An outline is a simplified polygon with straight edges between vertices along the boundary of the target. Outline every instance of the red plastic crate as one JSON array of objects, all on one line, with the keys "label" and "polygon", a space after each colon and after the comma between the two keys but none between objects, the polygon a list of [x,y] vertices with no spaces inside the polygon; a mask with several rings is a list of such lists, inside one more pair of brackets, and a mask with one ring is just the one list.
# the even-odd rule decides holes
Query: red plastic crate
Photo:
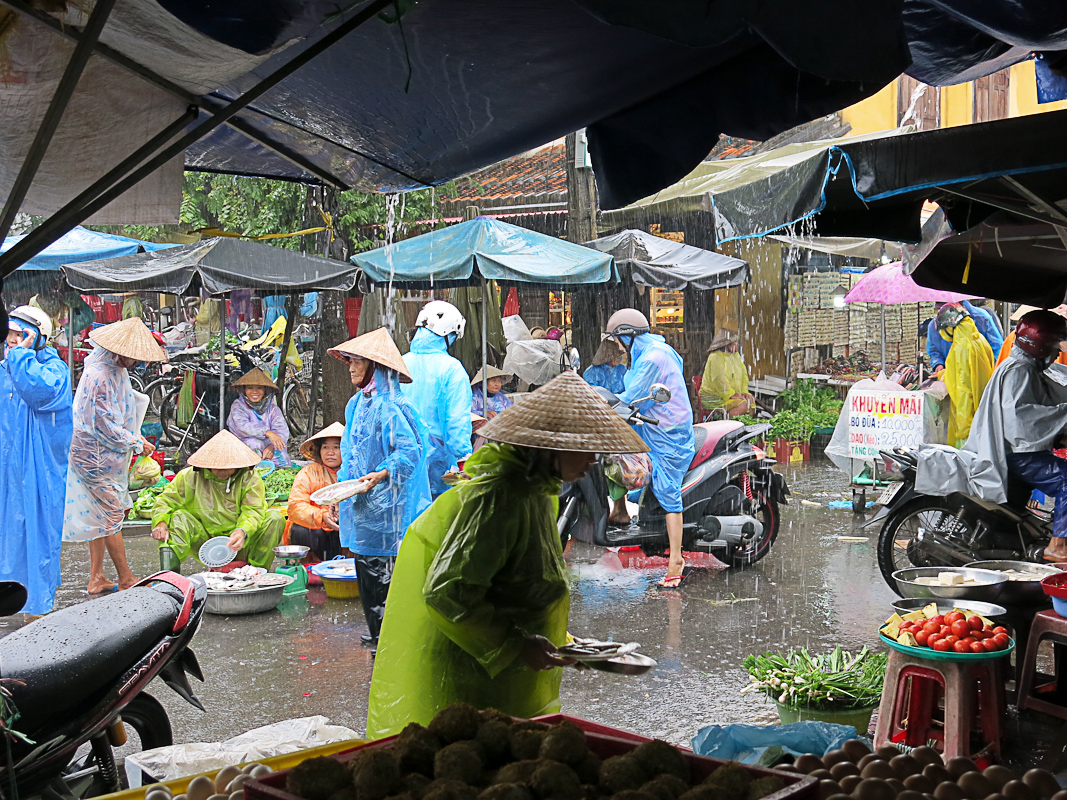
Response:
[{"label": "red plastic crate", "polygon": [[[649,739],[632,733],[561,714],[542,716],[538,720],[550,723],[568,720],[577,725],[586,732],[590,749],[603,759],[628,753]],[[766,796],[765,800],[816,800],[818,781],[812,777],[788,772],[779,772],[760,767],[743,764],[744,768],[755,778],[778,777],[786,784],[786,788]],[[245,800],[302,800],[285,789],[288,770],[284,770],[244,784]],[[699,783],[721,766],[728,762],[696,755],[690,751],[678,748],[689,763],[694,783]],[[367,747],[392,747],[397,736],[376,741],[330,756],[343,763],[350,761],[356,752]]]}]

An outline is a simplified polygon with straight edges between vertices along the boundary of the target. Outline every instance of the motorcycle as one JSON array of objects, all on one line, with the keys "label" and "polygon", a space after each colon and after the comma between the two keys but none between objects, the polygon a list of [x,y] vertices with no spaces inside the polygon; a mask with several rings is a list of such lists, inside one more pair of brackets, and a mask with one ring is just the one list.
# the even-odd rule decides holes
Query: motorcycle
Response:
[{"label": "motorcycle", "polygon": [[[770,424],[744,425],[737,421],[727,420],[695,424],[696,454],[682,482],[683,520],[683,549],[689,551],[710,551],[732,567],[754,564],[770,551],[780,527],[779,505],[786,504],[789,491],[783,476],[773,471],[774,461],[752,443],[769,431]],[[564,545],[570,537],[604,547],[639,546],[647,555],[665,554],[669,545],[666,527],[666,514],[649,485],[642,495],[635,525],[616,525],[609,522],[608,487],[603,464],[598,462],[578,481],[564,485],[560,495],[560,511],[557,524]],[[610,391],[596,386],[595,390],[631,424],[658,424],[657,420],[637,412],[637,407],[649,400],[662,404],[670,399],[670,391],[661,384],[653,384],[651,395],[624,406]]]},{"label": "motorcycle", "polygon": [[1008,503],[1001,505],[962,493],[952,493],[943,497],[918,494],[915,489],[918,454],[903,447],[880,452],[886,472],[901,479],[887,486],[878,501],[882,507],[868,526],[881,522],[877,554],[880,571],[890,587],[896,590],[892,572],[910,567],[959,566],[982,560],[1016,560],[1040,562],[1051,537],[1051,515],[1038,509],[1026,508],[1032,492],[1021,483],[1009,481]]},{"label": "motorcycle", "polygon": [[[0,756],[0,785],[5,793],[14,783],[19,797],[84,798],[123,790],[125,778],[116,763],[113,749],[126,743],[126,725],[137,733],[143,750],[173,744],[171,725],[162,704],[143,690],[157,675],[181,697],[202,712],[204,708],[193,692],[187,676],[203,681],[202,673],[189,644],[201,622],[207,595],[203,582],[161,571],[125,591],[55,611],[0,639],[0,675],[18,715],[9,725],[25,735],[27,741],[11,739],[7,757]],[[8,616],[19,611],[26,600],[26,589],[17,582],[1,582],[0,587],[0,615]]]}]

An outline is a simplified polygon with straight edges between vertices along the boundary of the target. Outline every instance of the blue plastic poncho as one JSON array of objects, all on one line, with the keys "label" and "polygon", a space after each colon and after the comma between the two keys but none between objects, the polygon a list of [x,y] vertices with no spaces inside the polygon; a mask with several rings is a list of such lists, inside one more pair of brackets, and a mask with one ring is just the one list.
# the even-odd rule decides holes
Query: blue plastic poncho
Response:
[{"label": "blue plastic poncho", "polygon": [[44,614],[52,609],[56,590],[61,582],[60,557],[67,464],[72,432],[72,400],[69,371],[54,349],[46,348],[38,352],[15,346],[0,365],[0,505],[5,515],[4,533],[0,538],[0,579],[20,581],[27,587],[28,599],[23,611],[30,614]]},{"label": "blue plastic poncho", "polygon": [[404,388],[405,394],[412,402],[424,421],[429,438],[428,475],[434,498],[448,489],[441,476],[470,455],[472,428],[471,420],[472,392],[468,377],[461,362],[448,354],[446,340],[426,328],[419,328],[412,341],[410,352],[402,357],[412,377],[412,383]]},{"label": "blue plastic poncho", "polygon": [[659,420],[659,425],[640,425],[636,430],[649,447],[652,464],[652,490],[666,512],[682,512],[681,487],[683,478],[695,455],[693,414],[684,377],[682,358],[659,335],[648,333],[635,337],[631,352],[631,367],[626,374],[625,388],[618,399],[627,404],[649,395],[652,384],[661,382],[670,390],[672,397],[667,403],[658,404],[651,400],[636,406],[641,413]]},{"label": "blue plastic poncho", "polygon": [[357,496],[340,504],[340,541],[343,546],[362,556],[396,556],[407,527],[429,506],[431,500],[426,467],[426,433],[420,416],[410,401],[401,394],[397,373],[377,368],[371,392],[355,394],[346,407],[346,423],[341,445],[342,461],[337,480],[355,479],[374,471],[389,469],[389,477],[366,494]]},{"label": "blue plastic poncho", "polygon": [[281,317],[286,317],[285,310],[286,297],[283,295],[265,297],[263,301],[263,320],[260,331],[267,332],[276,320]]},{"label": "blue plastic poncho", "polygon": [[599,364],[588,367],[581,376],[591,385],[602,387],[617,395],[624,391],[627,366],[621,363],[613,367],[609,364]]},{"label": "blue plastic poncho", "polygon": [[[979,331],[989,344],[995,356],[1000,352],[1004,342],[1004,337],[994,315],[989,310],[975,306],[966,300],[960,303],[970,315]],[[945,365],[952,341],[937,330],[935,321],[931,320],[927,333],[927,353],[932,370]]]}]

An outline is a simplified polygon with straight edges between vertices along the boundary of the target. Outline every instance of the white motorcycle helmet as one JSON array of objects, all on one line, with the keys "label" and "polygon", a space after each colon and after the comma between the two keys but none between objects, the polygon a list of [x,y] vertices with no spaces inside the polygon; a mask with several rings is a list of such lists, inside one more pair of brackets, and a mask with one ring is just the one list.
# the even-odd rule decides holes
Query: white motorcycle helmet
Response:
[{"label": "white motorcycle helmet", "polygon": [[456,339],[461,339],[464,335],[466,320],[455,306],[445,301],[434,300],[427,303],[420,311],[416,320],[416,328],[425,327],[435,334],[447,339],[450,334],[454,334]]},{"label": "white motorcycle helmet", "polygon": [[33,347],[36,351],[44,348],[53,332],[53,326],[50,318],[47,313],[36,307],[26,305],[18,307],[9,313],[9,327],[14,327],[25,332],[25,323],[34,327],[40,334],[34,343]]}]

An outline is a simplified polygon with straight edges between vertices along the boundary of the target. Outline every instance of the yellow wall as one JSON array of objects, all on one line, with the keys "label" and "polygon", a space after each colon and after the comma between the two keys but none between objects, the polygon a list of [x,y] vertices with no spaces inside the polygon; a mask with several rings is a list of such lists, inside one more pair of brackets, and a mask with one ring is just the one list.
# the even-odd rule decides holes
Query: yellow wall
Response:
[{"label": "yellow wall", "polygon": [[895,128],[897,121],[898,81],[894,81],[874,95],[841,111],[840,114],[843,120],[849,123],[851,127],[850,135],[860,135]]},{"label": "yellow wall", "polygon": [[744,357],[752,378],[762,378],[768,374],[785,375],[784,332],[781,322],[782,294],[782,245],[774,240],[760,238],[721,244],[721,252],[749,261],[752,275],[748,284],[741,288],[741,319],[739,327],[737,320],[737,289],[717,291],[715,307],[716,329],[739,330]]},{"label": "yellow wall", "polygon": [[1031,59],[1014,65],[1010,68],[1009,93],[1009,116],[1014,117],[1059,110],[1067,109],[1067,101],[1061,101],[1039,104],[1037,100],[1035,64]]},{"label": "yellow wall", "polygon": [[969,124],[973,121],[973,87],[970,82],[940,88],[940,103],[941,127],[945,128]]}]

